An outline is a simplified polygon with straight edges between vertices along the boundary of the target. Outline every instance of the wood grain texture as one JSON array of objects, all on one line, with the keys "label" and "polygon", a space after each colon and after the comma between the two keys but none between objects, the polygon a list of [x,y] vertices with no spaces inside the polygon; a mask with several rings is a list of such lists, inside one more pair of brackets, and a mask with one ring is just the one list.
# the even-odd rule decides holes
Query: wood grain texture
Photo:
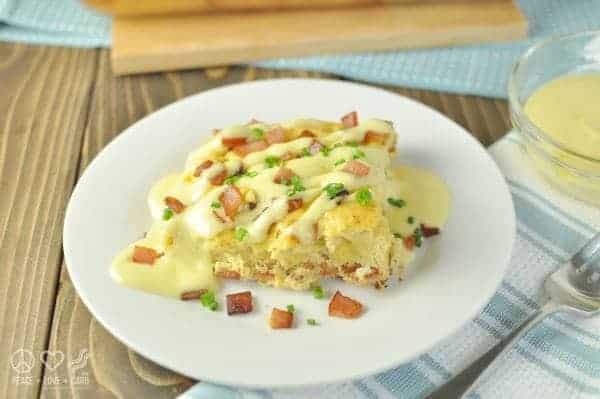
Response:
[{"label": "wood grain texture", "polygon": [[527,21],[512,0],[472,1],[440,1],[414,2],[407,4],[324,10],[267,11],[258,13],[226,13],[206,15],[187,15],[116,18],[113,25],[112,65],[114,73],[123,74],[173,70],[245,62],[277,57],[438,46],[504,41],[525,37],[527,32]]},{"label": "wood grain texture", "polygon": [[[0,72],[3,94],[0,98],[0,264],[2,271],[0,283],[0,398],[27,398],[36,396],[42,376],[42,366],[39,356],[46,347],[57,286],[59,268],[62,259],[61,242],[64,211],[76,174],[76,169],[96,63],[96,52],[92,51],[0,44]],[[29,361],[32,370],[19,374],[11,367],[11,355],[19,349],[24,349],[23,359]],[[19,381],[14,380],[18,375],[25,378]]]},{"label": "wood grain texture", "polygon": [[[1,121],[0,152],[0,243],[0,267],[4,267],[0,285],[0,314],[2,345],[0,349],[0,398],[36,398],[39,392],[42,398],[173,398],[194,382],[163,368],[133,352],[114,338],[92,317],[75,292],[63,264],[59,277],[61,230],[64,207],[77,176],[106,144],[124,129],[145,115],[182,97],[211,88],[242,81],[281,77],[333,77],[322,74],[300,71],[279,71],[242,67],[229,67],[118,78],[112,76],[108,51],[63,49],[0,44],[0,79],[9,84],[10,99],[0,98]],[[506,103],[502,101],[387,86],[386,89],[414,98],[441,111],[471,131],[484,144],[491,144],[508,129]],[[46,379],[25,387],[11,384],[8,359],[13,350],[22,346],[40,352],[44,350],[63,353],[65,360],[53,370],[47,367],[42,372],[36,360],[35,377]]]},{"label": "wood grain texture", "polygon": [[507,105],[506,101],[465,95],[458,95],[432,91],[401,88],[390,86],[379,86],[386,89],[408,97],[413,98],[437,110],[465,128],[485,146],[489,146],[503,136],[510,129],[510,121],[508,117]]},{"label": "wood grain texture", "polygon": [[[66,362],[54,370],[46,370],[47,378],[61,381],[60,387],[44,385],[41,392],[44,398],[171,398],[189,387],[193,382],[186,378],[156,365],[130,350],[114,338],[93,318],[77,296],[65,268],[63,266],[49,345],[49,351],[64,353],[66,359],[77,358],[81,352],[87,350],[89,354],[88,366],[74,372]],[[325,77],[319,73],[263,71],[252,68],[217,68],[195,71],[114,78],[110,71],[108,51],[103,50],[100,55],[98,71],[90,108],[90,115],[85,132],[81,152],[79,170],[83,171],[85,167],[106,144],[124,129],[142,117],[176,100],[197,92],[239,81],[281,77]]]}]

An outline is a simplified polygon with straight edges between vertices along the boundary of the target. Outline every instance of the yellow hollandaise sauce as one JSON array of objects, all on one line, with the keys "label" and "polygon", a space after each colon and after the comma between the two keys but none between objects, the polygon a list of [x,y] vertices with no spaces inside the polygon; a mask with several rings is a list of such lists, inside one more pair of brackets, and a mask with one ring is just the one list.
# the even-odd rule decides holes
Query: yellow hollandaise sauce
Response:
[{"label": "yellow hollandaise sauce", "polygon": [[[562,76],[545,84],[535,91],[526,101],[524,111],[533,123],[564,149],[545,143],[529,143],[527,149],[539,170],[555,184],[571,195],[598,204],[600,203],[600,79],[600,73],[587,73]],[[550,156],[542,156],[543,152]]]},{"label": "yellow hollandaise sauce", "polygon": [[[311,119],[298,119],[279,124],[251,123],[223,129],[189,155],[183,173],[166,176],[154,185],[147,196],[153,223],[145,237],[129,246],[116,256],[111,267],[111,274],[115,280],[129,287],[170,297],[181,297],[186,293],[205,289],[218,290],[219,280],[213,269],[216,255],[206,250],[210,242],[230,233],[238,240],[263,249],[270,241],[285,240],[314,249],[320,239],[315,226],[326,232],[336,229],[323,223],[347,225],[352,220],[332,220],[326,216],[336,208],[343,207],[352,211],[350,219],[373,214],[365,211],[376,209],[386,222],[382,239],[390,242],[391,257],[404,265],[411,261],[415,251],[404,244],[406,238],[420,239],[422,225],[433,228],[442,228],[449,214],[450,195],[444,182],[433,173],[415,167],[391,165],[391,156],[395,150],[396,133],[390,122],[372,119],[351,126]],[[275,238],[274,229],[281,233]]]},{"label": "yellow hollandaise sauce", "polygon": [[579,74],[560,77],[547,83],[533,93],[525,103],[525,112],[535,125],[540,128],[557,142],[566,147],[580,154],[595,158],[600,158],[600,74]]}]

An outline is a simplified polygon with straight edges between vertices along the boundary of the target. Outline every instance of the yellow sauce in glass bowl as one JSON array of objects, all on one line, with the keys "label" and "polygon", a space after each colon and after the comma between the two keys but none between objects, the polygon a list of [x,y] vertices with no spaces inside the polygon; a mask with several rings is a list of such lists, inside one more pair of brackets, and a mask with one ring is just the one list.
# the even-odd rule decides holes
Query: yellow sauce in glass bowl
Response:
[{"label": "yellow sauce in glass bowl", "polygon": [[[530,120],[547,138],[542,137],[528,138],[525,142],[525,148],[537,168],[558,188],[570,195],[596,205],[600,205],[600,73],[587,73],[565,75],[548,82],[533,92],[524,104],[524,112]],[[520,126],[522,131],[527,128]]]},{"label": "yellow sauce in glass bowl", "polygon": [[593,158],[600,158],[600,74],[582,74],[580,75],[569,75],[550,81],[534,92],[525,104],[525,112],[531,120],[536,125],[560,144],[580,154]]}]

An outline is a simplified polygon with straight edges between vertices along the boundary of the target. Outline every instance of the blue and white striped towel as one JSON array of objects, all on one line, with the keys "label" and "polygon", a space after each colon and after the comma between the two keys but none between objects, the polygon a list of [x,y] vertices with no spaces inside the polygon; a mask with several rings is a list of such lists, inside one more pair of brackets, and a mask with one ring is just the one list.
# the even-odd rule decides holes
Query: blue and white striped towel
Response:
[{"label": "blue and white striped towel", "polygon": [[[600,228],[600,211],[552,190],[535,172],[520,147],[518,136],[513,131],[489,150],[504,173],[512,193],[517,215],[518,235],[508,272],[498,291],[479,316],[432,351],[409,363],[387,372],[357,381],[297,390],[249,391],[200,383],[182,395],[179,399],[363,399],[422,398],[447,382],[496,345],[547,300],[543,295],[542,286],[544,278],[562,264]],[[600,398],[600,318],[584,320],[565,314],[552,316],[524,337],[506,357],[492,364],[489,372],[468,394],[467,399],[553,399]]]}]

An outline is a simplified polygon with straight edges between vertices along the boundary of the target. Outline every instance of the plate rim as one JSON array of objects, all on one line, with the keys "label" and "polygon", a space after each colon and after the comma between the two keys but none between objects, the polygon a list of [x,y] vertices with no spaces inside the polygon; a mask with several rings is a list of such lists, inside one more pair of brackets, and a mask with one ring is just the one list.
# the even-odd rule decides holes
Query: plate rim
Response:
[{"label": "plate rim", "polygon": [[[63,224],[63,253],[67,270],[76,293],[93,316],[107,331],[121,342],[138,353],[164,367],[190,378],[216,384],[252,389],[302,388],[324,384],[332,384],[350,381],[378,374],[407,363],[432,350],[444,340],[458,332],[479,314],[494,296],[501,284],[510,264],[510,259],[516,240],[516,215],[513,201],[508,184],[499,166],[487,149],[465,128],[441,112],[417,100],[389,90],[356,82],[317,78],[275,78],[230,84],[191,94],[157,109],[136,121],[117,134],[95,155],[78,179],[67,204]],[[303,83],[347,86],[370,90],[377,94],[397,96],[417,107],[434,114],[461,132],[465,138],[485,153],[493,165],[494,172],[500,177],[499,182],[510,203],[510,239],[509,250],[504,255],[504,260],[498,274],[502,276],[492,290],[480,299],[481,303],[475,307],[441,338],[432,342],[423,349],[399,361],[395,360],[388,361],[368,372],[358,372],[346,377],[322,378],[309,383],[282,383],[260,384],[233,381],[229,379],[199,377],[199,374],[194,375],[180,368],[168,359],[154,351],[150,351],[128,339],[113,325],[100,316],[84,291],[80,289],[79,280],[73,279],[69,259],[71,244],[67,226],[73,211],[73,200],[89,172],[104,154],[134,132],[142,124],[162,113],[183,103],[206,94],[223,91],[242,86],[256,86],[287,83],[296,84]]]}]

